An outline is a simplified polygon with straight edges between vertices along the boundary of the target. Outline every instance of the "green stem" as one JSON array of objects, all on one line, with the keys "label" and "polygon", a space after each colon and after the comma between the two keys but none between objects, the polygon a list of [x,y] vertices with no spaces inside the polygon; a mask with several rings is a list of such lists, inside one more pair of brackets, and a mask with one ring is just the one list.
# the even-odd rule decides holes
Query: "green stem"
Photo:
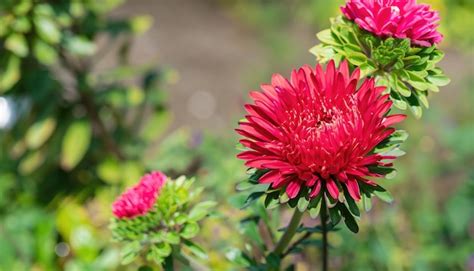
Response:
[{"label": "green stem", "polygon": [[327,271],[328,269],[328,254],[327,229],[327,218],[328,218],[325,200],[324,201],[324,197],[322,200],[321,211],[321,220],[322,240],[322,271]]},{"label": "green stem", "polygon": [[288,226],[285,232],[279,241],[273,252],[277,255],[282,255],[285,249],[289,244],[291,240],[295,234],[300,222],[304,212],[300,212],[297,207],[295,210]]},{"label": "green stem", "polygon": [[163,269],[166,271],[173,271],[174,269],[173,254],[171,254],[167,257],[166,257],[163,265]]}]

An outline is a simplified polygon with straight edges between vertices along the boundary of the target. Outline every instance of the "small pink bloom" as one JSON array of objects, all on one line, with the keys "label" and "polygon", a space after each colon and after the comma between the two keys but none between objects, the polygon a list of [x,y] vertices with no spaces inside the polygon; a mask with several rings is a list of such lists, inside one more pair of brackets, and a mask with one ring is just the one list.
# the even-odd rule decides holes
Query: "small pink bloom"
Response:
[{"label": "small pink bloom", "polygon": [[382,175],[371,172],[369,166],[390,166],[386,160],[392,160],[396,157],[378,154],[372,152],[377,145],[392,134],[396,130],[390,126],[405,119],[405,115],[387,115],[392,104],[388,94],[383,95],[384,87],[376,87],[373,79],[367,79],[361,84],[359,68],[351,74],[346,60],[336,69],[334,62],[330,61],[325,72],[319,64],[315,67],[305,66],[292,72],[290,81],[275,73],[270,84],[261,85],[262,92],[251,92],[250,95],[254,102],[245,106],[247,112],[246,121],[241,122],[236,132],[245,137],[239,141],[248,149],[237,156],[246,161],[246,167],[270,170],[260,178],[258,182],[270,184],[272,188],[284,188],[289,198],[296,198],[303,187],[309,188],[309,197],[315,197],[324,189],[331,197],[336,199],[341,191],[338,183],[346,187],[351,197],[358,201],[361,197],[359,183],[363,182],[369,185],[376,185],[366,177],[381,177]]},{"label": "small pink bloom", "polygon": [[423,4],[417,4],[415,0],[348,0],[345,6],[340,8],[346,18],[353,21],[362,28],[378,36],[383,37],[409,38],[413,44],[425,47],[430,47],[431,45],[440,43],[444,37],[437,31],[438,23],[440,19],[438,12],[431,9],[429,5]]},{"label": "small pink bloom", "polygon": [[155,203],[160,191],[165,183],[167,177],[162,172],[156,171],[143,176],[138,184],[132,187],[119,196],[113,204],[112,207],[113,214],[118,218],[132,218],[146,214],[151,209]]}]

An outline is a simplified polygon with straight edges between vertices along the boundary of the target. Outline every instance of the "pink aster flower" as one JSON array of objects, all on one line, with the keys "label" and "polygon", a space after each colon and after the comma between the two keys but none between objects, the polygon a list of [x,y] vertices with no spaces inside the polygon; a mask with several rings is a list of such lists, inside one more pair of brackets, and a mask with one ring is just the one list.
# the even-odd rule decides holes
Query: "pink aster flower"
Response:
[{"label": "pink aster flower", "polygon": [[438,23],[440,19],[438,12],[431,9],[429,5],[423,4],[417,4],[415,0],[348,0],[345,6],[340,8],[346,18],[353,21],[362,28],[378,36],[383,37],[409,38],[413,44],[425,47],[440,43],[444,37],[437,31]]},{"label": "pink aster flower", "polygon": [[112,207],[113,214],[118,218],[132,218],[146,214],[153,206],[158,196],[160,191],[165,183],[167,177],[162,172],[156,171],[143,176],[138,184],[124,192],[113,204]]},{"label": "pink aster flower", "polygon": [[246,120],[239,123],[239,127],[236,131],[246,138],[239,140],[248,150],[239,154],[238,158],[246,160],[246,166],[258,169],[270,170],[259,179],[259,183],[269,183],[273,189],[284,188],[289,198],[295,198],[303,187],[308,187],[309,197],[316,197],[324,188],[332,198],[337,199],[340,191],[338,183],[347,187],[350,196],[356,200],[361,198],[359,182],[376,185],[366,177],[382,177],[368,170],[370,166],[391,166],[388,162],[396,157],[372,153],[377,145],[392,134],[396,130],[391,125],[405,119],[404,115],[387,115],[392,104],[388,94],[382,95],[385,87],[374,87],[374,79],[366,79],[358,89],[360,72],[358,68],[350,75],[347,62],[343,62],[338,70],[332,60],[330,61],[325,72],[319,64],[314,68],[306,66],[293,71],[289,81],[278,74],[273,75],[271,84],[261,85],[263,92],[250,92],[254,103],[245,105],[247,113]]}]

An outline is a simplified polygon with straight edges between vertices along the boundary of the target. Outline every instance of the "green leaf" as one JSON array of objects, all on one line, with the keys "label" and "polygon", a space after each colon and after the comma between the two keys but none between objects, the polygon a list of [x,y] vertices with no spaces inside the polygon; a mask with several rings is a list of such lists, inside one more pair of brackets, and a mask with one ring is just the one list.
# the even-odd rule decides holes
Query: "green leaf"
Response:
[{"label": "green leaf", "polygon": [[371,75],[378,70],[377,69],[370,61],[361,65],[360,64],[361,76],[367,76]]},{"label": "green leaf", "polygon": [[328,208],[329,214],[330,219],[333,226],[337,225],[340,221],[341,220],[341,216],[338,209],[335,207],[333,208]]},{"label": "green leaf", "polygon": [[156,112],[148,119],[146,123],[142,128],[140,134],[141,138],[147,141],[152,141],[160,137],[166,130],[169,126],[172,120],[173,116],[169,111],[159,111],[161,112]]},{"label": "green leaf", "polygon": [[89,147],[91,141],[92,135],[92,130],[89,122],[83,120],[73,122],[68,128],[63,139],[60,159],[61,161],[61,166],[66,170],[72,170],[82,159],[86,153]]},{"label": "green leaf", "polygon": [[449,84],[451,80],[446,76],[441,74],[437,74],[439,75],[429,75],[427,78],[427,80],[437,86],[441,87],[445,86]]},{"label": "green leaf", "polygon": [[160,244],[155,244],[155,245],[151,247],[151,249],[153,252],[155,254],[160,257],[164,257],[162,258],[169,256],[172,252],[172,247],[169,245],[171,244],[163,243],[158,243]]},{"label": "green leaf", "polygon": [[259,180],[264,174],[268,172],[268,170],[257,169],[249,178],[249,182],[256,184],[259,184]]},{"label": "green leaf", "polygon": [[51,18],[43,16],[37,16],[34,18],[34,22],[36,29],[36,30],[41,39],[49,43],[54,44],[58,43],[60,41],[61,37],[61,33],[57,25]]},{"label": "green leaf", "polygon": [[279,202],[282,204],[286,203],[290,200],[286,192],[285,192],[281,194],[279,198]]},{"label": "green leaf", "polygon": [[40,147],[50,138],[54,131],[56,126],[56,121],[53,117],[49,117],[41,120],[33,124],[28,130],[25,137],[26,143],[28,147],[32,149],[36,149]]},{"label": "green leaf", "polygon": [[133,241],[128,243],[122,248],[121,253],[121,259],[122,257],[121,263],[124,265],[131,264],[129,263],[133,262],[138,255],[141,248],[140,243],[139,241]]},{"label": "green leaf", "polygon": [[93,55],[96,51],[96,45],[85,37],[79,36],[70,36],[66,38],[65,43],[66,41],[65,46],[66,48],[71,54],[79,56],[89,56]]},{"label": "green leaf", "polygon": [[395,171],[395,169],[394,168],[378,166],[369,166],[368,168],[370,172],[377,173],[377,174],[386,175],[391,173]]},{"label": "green leaf", "polygon": [[19,172],[23,175],[28,175],[32,173],[42,165],[44,161],[44,154],[38,151],[36,151],[29,154],[24,158],[21,161],[18,167]]},{"label": "green leaf", "polygon": [[334,39],[333,37],[330,29],[326,29],[316,34],[317,38],[323,43],[330,45],[334,45],[337,46],[338,44]]},{"label": "green leaf", "polygon": [[410,109],[414,115],[417,119],[420,119],[422,115],[422,109],[417,98],[414,93],[409,97],[404,97],[404,99],[408,102]]},{"label": "green leaf", "polygon": [[263,191],[258,191],[250,194],[245,201],[243,207],[242,205],[241,209],[244,209],[251,205],[251,204],[257,200],[266,193]]},{"label": "green leaf", "polygon": [[298,200],[297,207],[300,212],[304,212],[307,208],[309,204],[309,201],[304,197],[300,197]]},{"label": "green leaf", "polygon": [[395,76],[394,77],[396,88],[396,89],[402,96],[409,97],[411,95],[411,91],[401,79]]},{"label": "green leaf", "polygon": [[423,92],[418,91],[416,92],[417,96],[417,97],[419,101],[425,108],[429,108],[429,103],[427,97],[427,92],[423,91]]},{"label": "green leaf", "polygon": [[57,52],[55,48],[39,39],[36,39],[34,43],[33,48],[33,52],[38,61],[46,65],[50,65],[55,63],[57,60],[58,56]]},{"label": "green leaf", "polygon": [[349,230],[350,230],[355,233],[356,233],[360,230],[359,229],[358,225],[355,219],[349,211],[344,204],[340,203],[337,205],[341,213],[344,218],[344,221]]},{"label": "green leaf", "polygon": [[213,201],[206,201],[197,204],[192,208],[189,214],[188,219],[194,221],[198,221],[202,219],[209,214],[211,208],[215,206],[216,206],[217,203]]},{"label": "green leaf", "polygon": [[97,169],[97,173],[100,179],[107,183],[112,184],[116,184],[120,182],[122,175],[120,164],[117,159],[111,158],[107,158],[98,165]]},{"label": "green leaf", "polygon": [[371,210],[372,206],[371,198],[368,197],[364,195],[363,194],[362,198],[364,209],[367,212]]},{"label": "green leaf", "polygon": [[190,251],[192,253],[199,258],[203,259],[207,259],[208,257],[204,250],[201,247],[194,243],[188,240],[184,240],[183,242],[184,244]]},{"label": "green leaf", "polygon": [[346,187],[343,186],[344,194],[344,196],[346,200],[347,205],[349,209],[352,214],[358,217],[360,217],[360,211],[355,201],[350,195]]},{"label": "green leaf", "polygon": [[18,56],[23,57],[27,56],[29,51],[26,39],[25,38],[22,34],[18,34],[14,33],[7,37],[5,41],[5,48],[9,50]]},{"label": "green leaf", "polygon": [[8,59],[6,64],[4,64],[0,65],[0,93],[5,92],[11,89],[18,81],[19,80],[21,75],[20,70],[20,62],[21,64],[20,58],[14,55],[10,55]]},{"label": "green leaf", "polygon": [[20,15],[18,16],[24,15],[29,11],[33,5],[33,1],[29,0],[23,1],[16,1],[15,5],[13,7],[13,11],[15,14],[16,15]]},{"label": "green leaf", "polygon": [[276,254],[272,252],[266,258],[266,262],[269,266],[271,271],[272,270],[278,270],[281,265],[281,257]]},{"label": "green leaf", "polygon": [[350,63],[356,66],[360,66],[366,63],[368,59],[367,60],[367,56],[362,53],[352,52],[350,53],[348,53],[347,56],[346,56]]},{"label": "green leaf", "polygon": [[141,16],[136,16],[129,21],[130,27],[132,31],[136,34],[141,34],[149,30],[153,23],[153,17],[148,15],[139,15]]},{"label": "green leaf", "polygon": [[272,192],[267,194],[265,198],[264,203],[265,208],[270,209],[272,209],[277,207],[280,205],[279,201],[279,197],[280,191],[274,191]]},{"label": "green leaf", "polygon": [[387,191],[374,191],[374,193],[377,197],[383,201],[388,203],[392,203],[393,201],[393,196]]},{"label": "green leaf", "polygon": [[163,236],[163,241],[170,244],[179,244],[180,240],[180,237],[178,233],[174,232],[166,232]]},{"label": "green leaf", "polygon": [[402,110],[406,110],[408,106],[407,102],[401,98],[401,96],[395,91],[390,91],[390,95],[391,99],[393,102],[394,106]]},{"label": "green leaf", "polygon": [[255,184],[250,182],[247,180],[241,182],[236,185],[236,190],[239,191],[243,191],[248,190],[254,187],[255,185]]},{"label": "green leaf", "polygon": [[185,225],[180,233],[181,237],[186,238],[184,239],[189,239],[194,237],[199,233],[199,229],[200,229],[198,224],[194,222],[192,222],[185,224]]}]

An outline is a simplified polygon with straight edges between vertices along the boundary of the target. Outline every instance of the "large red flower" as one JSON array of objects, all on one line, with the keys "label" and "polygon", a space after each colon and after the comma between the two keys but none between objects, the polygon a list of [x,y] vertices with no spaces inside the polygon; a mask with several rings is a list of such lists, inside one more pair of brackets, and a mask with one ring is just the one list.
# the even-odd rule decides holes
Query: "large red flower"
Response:
[{"label": "large red flower", "polygon": [[132,218],[146,214],[154,205],[161,190],[165,183],[167,177],[163,173],[156,171],[143,176],[138,184],[124,192],[113,204],[112,207],[113,214],[118,218]]},{"label": "large red flower", "polygon": [[438,12],[431,10],[430,6],[425,4],[417,4],[415,0],[348,0],[345,6],[341,7],[341,9],[346,18],[353,21],[362,28],[378,36],[385,37],[409,38],[413,44],[426,47],[442,42],[443,36],[437,31],[438,23],[440,19]]},{"label": "large red flower", "polygon": [[360,72],[357,68],[351,75],[346,61],[338,68],[330,61],[325,72],[319,64],[314,68],[306,66],[292,72],[290,81],[278,74],[273,75],[271,85],[261,85],[263,92],[250,92],[254,104],[244,105],[248,114],[245,121],[240,122],[237,132],[246,138],[239,140],[248,149],[237,156],[246,161],[246,165],[253,168],[270,170],[259,179],[259,183],[270,183],[272,188],[285,188],[289,198],[295,198],[303,186],[307,187],[311,197],[316,197],[324,187],[334,199],[338,198],[340,188],[337,183],[346,186],[351,197],[358,201],[361,197],[358,182],[364,182],[371,185],[376,185],[366,177],[381,177],[382,175],[369,171],[370,166],[391,166],[386,162],[396,157],[372,153],[375,147],[395,131],[391,125],[405,119],[404,115],[386,115],[392,104],[388,94],[382,95],[386,87],[374,87],[374,79],[366,79],[358,89]]}]

